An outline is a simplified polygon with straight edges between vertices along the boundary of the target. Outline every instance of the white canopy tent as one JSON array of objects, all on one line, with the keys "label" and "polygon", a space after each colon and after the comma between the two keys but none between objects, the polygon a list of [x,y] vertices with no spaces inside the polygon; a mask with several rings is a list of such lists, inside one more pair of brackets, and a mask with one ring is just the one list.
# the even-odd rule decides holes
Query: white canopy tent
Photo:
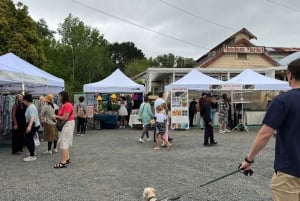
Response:
[{"label": "white canopy tent", "polygon": [[20,90],[25,91],[23,90],[29,91],[34,94],[53,93],[58,93],[64,89],[64,80],[48,73],[42,70],[22,59],[18,57],[12,53],[7,53],[7,54],[0,56],[0,82],[4,89],[9,90]]},{"label": "white canopy tent", "polygon": [[136,83],[129,78],[123,73],[118,69],[117,69],[110,75],[104,79],[98,82],[86,84],[84,84],[83,92],[100,92],[105,93],[124,92],[132,92],[130,93],[137,92],[144,92],[145,88],[144,86]]},{"label": "white canopy tent", "polygon": [[190,72],[180,79],[174,82],[169,85],[165,86],[165,91],[169,91],[175,88],[186,88],[190,90],[210,90],[212,89],[211,86],[216,85],[220,85],[225,84],[225,82],[211,77],[202,73],[197,70],[194,69],[190,71]]},{"label": "white canopy tent", "polygon": [[248,69],[245,70],[235,77],[227,81],[226,80],[226,85],[233,85],[232,90],[236,89],[235,88],[234,85],[238,85],[249,86],[242,89],[253,90],[289,90],[290,88],[288,82],[279,80],[262,75],[252,70]]}]

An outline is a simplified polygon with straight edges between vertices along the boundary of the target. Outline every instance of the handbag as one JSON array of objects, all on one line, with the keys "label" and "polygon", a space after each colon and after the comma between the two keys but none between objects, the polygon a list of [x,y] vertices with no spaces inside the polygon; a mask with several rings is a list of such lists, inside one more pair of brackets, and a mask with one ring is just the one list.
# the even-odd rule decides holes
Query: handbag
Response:
[{"label": "handbag", "polygon": [[57,120],[56,125],[56,127],[58,131],[62,131],[63,128],[66,122],[65,121]]},{"label": "handbag", "polygon": [[[66,122],[67,121],[58,120],[57,118],[56,127],[58,131],[62,131],[63,128]],[[73,109],[69,115],[68,120],[69,118],[73,112]]]}]

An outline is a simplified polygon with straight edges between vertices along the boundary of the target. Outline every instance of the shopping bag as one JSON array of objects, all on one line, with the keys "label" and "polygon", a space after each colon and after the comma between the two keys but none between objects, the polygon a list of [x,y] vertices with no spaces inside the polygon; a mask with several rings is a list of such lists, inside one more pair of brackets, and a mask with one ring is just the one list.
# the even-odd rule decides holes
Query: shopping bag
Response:
[{"label": "shopping bag", "polygon": [[40,146],[40,142],[38,132],[36,132],[33,137],[34,142],[35,146],[35,147]]}]

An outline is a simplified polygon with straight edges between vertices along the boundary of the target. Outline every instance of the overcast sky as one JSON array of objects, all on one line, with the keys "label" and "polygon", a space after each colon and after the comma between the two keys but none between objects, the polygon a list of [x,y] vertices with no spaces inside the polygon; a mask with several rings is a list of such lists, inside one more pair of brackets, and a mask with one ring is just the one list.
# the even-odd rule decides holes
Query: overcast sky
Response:
[{"label": "overcast sky", "polygon": [[[300,47],[300,28],[299,24],[300,14],[300,0],[294,0],[212,0],[14,0],[15,3],[19,1],[28,6],[29,10],[29,15],[35,20],[44,18],[51,30],[56,30],[59,23],[62,23],[69,13],[78,18],[86,24],[99,30],[110,43],[131,41],[135,43],[138,48],[142,50],[147,57],[155,57],[162,54],[172,53],[178,56],[198,58],[236,32],[245,27],[259,39],[251,41],[256,45],[271,47]],[[138,27],[115,18],[109,15],[117,17],[145,28]]]}]

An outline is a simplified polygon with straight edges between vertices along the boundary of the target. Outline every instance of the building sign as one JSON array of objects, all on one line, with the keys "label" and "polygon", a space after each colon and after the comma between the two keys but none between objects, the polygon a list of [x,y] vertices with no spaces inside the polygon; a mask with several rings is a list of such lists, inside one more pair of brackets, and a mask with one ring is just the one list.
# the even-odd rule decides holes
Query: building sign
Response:
[{"label": "building sign", "polygon": [[189,118],[188,109],[189,105],[188,100],[188,90],[186,89],[173,89],[171,92],[171,129],[189,129]]},{"label": "building sign", "polygon": [[264,47],[241,47],[229,46],[225,46],[223,51],[225,52],[234,53],[264,53]]}]

